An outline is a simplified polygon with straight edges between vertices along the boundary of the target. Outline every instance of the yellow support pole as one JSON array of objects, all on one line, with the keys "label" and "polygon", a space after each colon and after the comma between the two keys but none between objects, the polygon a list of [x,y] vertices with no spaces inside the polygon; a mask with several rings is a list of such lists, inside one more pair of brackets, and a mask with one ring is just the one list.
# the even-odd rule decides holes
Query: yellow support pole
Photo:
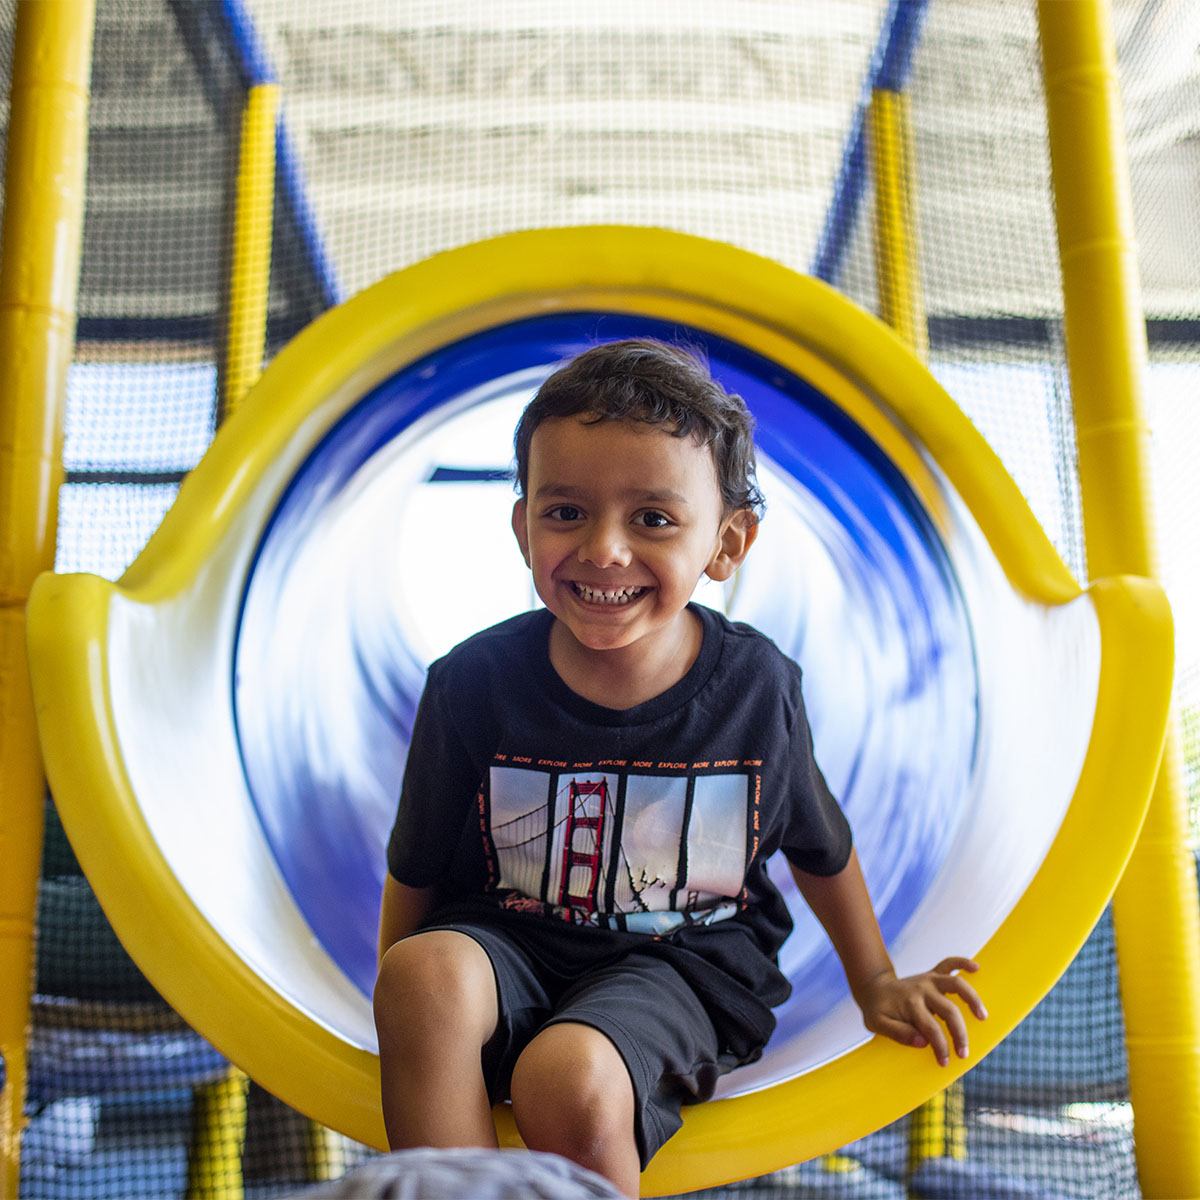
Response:
[{"label": "yellow support pole", "polygon": [[279,86],[265,82],[249,88],[242,117],[233,217],[232,242],[224,352],[220,386],[220,417],[229,416],[262,372],[266,341],[275,183],[275,137]]},{"label": "yellow support pole", "polygon": [[[876,283],[881,317],[923,361],[928,358],[928,336],[915,237],[915,165],[906,94],[887,88],[877,88],[872,95],[868,127],[868,143],[874,195]],[[910,1178],[924,1162],[940,1158],[966,1159],[966,1133],[962,1084],[956,1082],[911,1113],[908,1143],[908,1171]]]},{"label": "yellow support pole", "polygon": [[875,250],[876,280],[881,316],[923,361],[928,358],[928,337],[914,231],[915,209],[915,180],[907,95],[880,87],[873,92],[868,126],[870,159],[875,201]]},{"label": "yellow support pole", "polygon": [[[1142,401],[1147,352],[1110,11],[1103,0],[1039,0],[1039,18],[1064,297],[1065,338],[1076,425],[1085,535],[1090,574],[1094,577],[1124,573],[1154,576],[1158,567],[1152,507],[1150,435]],[[1200,1196],[1200,910],[1193,859],[1187,843],[1187,818],[1178,741],[1169,734],[1146,822],[1113,902],[1119,973],[1125,1019],[1137,1162],[1142,1192],[1149,1200]]]},{"label": "yellow support pole", "polygon": [[0,908],[0,1048],[8,1070],[0,1100],[0,1195],[17,1196],[33,963],[34,916],[41,849],[44,785],[25,656],[24,609],[34,577],[54,564],[66,376],[73,352],[82,231],[94,0],[24,1],[17,5],[0,271],[0,564]]},{"label": "yellow support pole", "polygon": [[[249,87],[242,114],[235,188],[223,360],[220,378],[219,415],[222,420],[230,416],[261,374],[265,355],[275,188],[275,139],[278,104],[278,85],[265,83]],[[189,1200],[240,1200],[244,1193],[242,1166],[248,1099],[249,1078],[235,1066],[221,1080],[196,1090],[187,1194]]]},{"label": "yellow support pole", "polygon": [[186,1196],[189,1200],[240,1200],[244,1196],[243,1157],[248,1107],[248,1077],[236,1067],[231,1067],[224,1077],[216,1082],[197,1089],[193,1100],[192,1139],[189,1156]]},{"label": "yellow support pole", "polygon": [[924,1163],[940,1159],[965,1160],[967,1156],[964,1089],[959,1079],[915,1110],[910,1116],[907,1168],[910,1180]]},{"label": "yellow support pole", "polygon": [[309,1121],[307,1125],[305,1154],[308,1182],[328,1182],[339,1179],[347,1172],[345,1143],[341,1135],[315,1121]]}]

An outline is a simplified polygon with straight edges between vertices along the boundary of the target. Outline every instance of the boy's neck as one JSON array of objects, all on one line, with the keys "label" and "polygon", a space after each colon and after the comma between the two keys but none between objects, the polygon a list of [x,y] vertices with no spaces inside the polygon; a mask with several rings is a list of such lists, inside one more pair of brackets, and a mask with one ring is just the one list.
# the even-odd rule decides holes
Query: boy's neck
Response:
[{"label": "boy's neck", "polygon": [[659,637],[651,647],[640,643],[618,649],[594,650],[582,645],[563,622],[555,620],[550,630],[549,653],[551,665],[562,680],[576,694],[593,703],[616,710],[626,710],[651,700],[667,691],[685,676],[698,657],[703,640],[703,626],[699,616],[686,607],[672,626],[673,638]]}]

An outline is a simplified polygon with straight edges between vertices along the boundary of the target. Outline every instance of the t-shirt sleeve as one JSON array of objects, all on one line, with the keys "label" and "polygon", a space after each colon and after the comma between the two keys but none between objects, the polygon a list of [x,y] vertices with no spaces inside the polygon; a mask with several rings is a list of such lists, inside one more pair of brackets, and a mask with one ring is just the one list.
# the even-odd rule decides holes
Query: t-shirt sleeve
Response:
[{"label": "t-shirt sleeve", "polygon": [[829,788],[815,758],[811,731],[803,705],[800,701],[793,716],[789,749],[790,780],[789,785],[790,803],[781,844],[785,856],[797,868],[814,875],[829,876],[839,873],[848,862],[853,844],[850,826],[839,804]]},{"label": "t-shirt sleeve", "polygon": [[425,887],[443,882],[448,877],[450,864],[464,827],[467,810],[479,788],[478,772],[451,716],[450,699],[435,665],[429,676],[416,713],[396,816],[387,847],[387,870],[397,881],[411,887]]}]

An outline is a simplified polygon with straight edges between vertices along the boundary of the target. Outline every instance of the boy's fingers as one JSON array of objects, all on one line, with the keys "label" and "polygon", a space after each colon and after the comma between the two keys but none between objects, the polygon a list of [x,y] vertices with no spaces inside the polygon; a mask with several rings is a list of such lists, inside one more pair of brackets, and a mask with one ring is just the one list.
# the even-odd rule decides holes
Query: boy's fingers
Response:
[{"label": "boy's fingers", "polygon": [[977,1019],[985,1020],[988,1014],[985,1006],[981,998],[973,987],[967,982],[959,977],[952,977],[953,986],[951,990],[963,999]]},{"label": "boy's fingers", "polygon": [[973,973],[979,970],[979,964],[970,958],[953,956],[942,960],[934,969],[934,974],[949,974],[960,970]]},{"label": "boy's fingers", "polygon": [[976,1017],[982,1020],[987,1018],[987,1012],[982,1000],[973,986],[961,976],[951,975],[935,980],[938,989],[945,994],[955,994],[962,998]]},{"label": "boy's fingers", "polygon": [[927,1041],[911,1023],[887,1017],[879,1017],[875,1023],[873,1032],[886,1036],[892,1040],[918,1049],[925,1048]]},{"label": "boy's fingers", "polygon": [[966,1059],[969,1055],[969,1039],[967,1030],[960,1011],[956,1006],[950,1004],[951,1012],[942,1015],[950,1034],[958,1057]]},{"label": "boy's fingers", "polygon": [[[942,1027],[938,1020],[943,1023],[950,1036],[957,1055],[961,1058],[966,1058],[969,1053],[969,1039],[962,1012],[954,1002],[940,995],[929,1000],[929,1007],[934,1023],[940,1035]],[[941,1047],[946,1048],[944,1036],[941,1040]],[[925,1022],[918,1026],[924,1030]],[[940,1055],[939,1061],[945,1062]]]},{"label": "boy's fingers", "polygon": [[943,1066],[947,1065],[949,1061],[949,1048],[942,1024],[930,1012],[925,1012],[912,1022],[918,1033],[932,1049],[939,1064]]},{"label": "boy's fingers", "polygon": [[939,1065],[948,1066],[951,1046],[958,1057],[964,1059],[969,1056],[969,1036],[961,1001],[978,1019],[986,1019],[987,1012],[977,992],[957,971],[978,971],[978,964],[968,958],[952,957],[944,960],[924,976],[915,976],[900,982],[907,986],[907,995],[894,997],[902,1002],[893,1007],[893,1016],[878,1014],[871,1025],[872,1030],[903,1044],[920,1048],[932,1048]]}]

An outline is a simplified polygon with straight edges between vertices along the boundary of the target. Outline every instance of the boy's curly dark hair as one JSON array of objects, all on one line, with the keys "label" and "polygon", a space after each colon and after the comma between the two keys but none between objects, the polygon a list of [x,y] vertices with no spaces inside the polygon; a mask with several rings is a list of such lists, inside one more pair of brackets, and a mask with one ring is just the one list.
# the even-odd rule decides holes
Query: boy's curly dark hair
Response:
[{"label": "boy's curly dark hair", "polygon": [[741,397],[729,393],[713,379],[703,356],[697,351],[650,339],[629,339],[595,346],[572,360],[547,378],[523,413],[514,436],[517,482],[521,496],[527,491],[530,444],[536,428],[547,419],[587,414],[589,423],[611,420],[631,420],[667,427],[672,436],[693,438],[712,452],[725,513],[747,508],[758,520],[765,506],[757,484],[753,436],[754,419]]}]

